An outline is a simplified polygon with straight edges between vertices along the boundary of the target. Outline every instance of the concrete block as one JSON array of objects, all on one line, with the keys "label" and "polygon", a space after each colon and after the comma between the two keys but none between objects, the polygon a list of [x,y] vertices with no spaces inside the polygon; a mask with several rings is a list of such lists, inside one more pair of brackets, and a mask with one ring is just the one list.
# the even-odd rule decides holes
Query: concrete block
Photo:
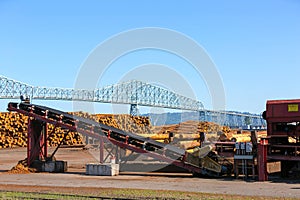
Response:
[{"label": "concrete block", "polygon": [[44,172],[49,172],[62,173],[67,171],[67,162],[63,161],[45,161],[47,162],[43,162],[41,167],[41,171]]},{"label": "concrete block", "polygon": [[46,161],[48,162],[44,162],[42,166],[42,171],[45,172],[55,172],[55,161]]},{"label": "concrete block", "polygon": [[89,175],[106,176],[115,176],[119,174],[119,164],[109,163],[99,164],[101,163],[89,163],[91,164],[86,164],[86,174]]},{"label": "concrete block", "polygon": [[62,172],[62,173],[67,171],[67,162],[65,161],[55,161],[55,172],[59,172],[58,173]]}]

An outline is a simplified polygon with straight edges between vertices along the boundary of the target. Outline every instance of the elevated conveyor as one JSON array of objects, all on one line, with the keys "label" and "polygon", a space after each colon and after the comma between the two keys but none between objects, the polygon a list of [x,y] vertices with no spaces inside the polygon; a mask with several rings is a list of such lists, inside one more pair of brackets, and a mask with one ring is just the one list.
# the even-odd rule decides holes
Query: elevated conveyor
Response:
[{"label": "elevated conveyor", "polygon": [[220,164],[217,159],[213,159],[207,156],[203,158],[198,157],[189,153],[184,150],[171,145],[161,143],[154,140],[108,126],[95,121],[74,115],[51,108],[43,106],[25,103],[8,103],[8,110],[17,112],[29,116],[28,131],[28,156],[27,154],[28,165],[31,165],[32,162],[37,159],[47,159],[47,138],[53,133],[47,133],[47,124],[52,124],[56,127],[60,127],[72,131],[76,131],[84,135],[102,140],[110,141],[113,144],[121,148],[130,150],[137,153],[142,153],[155,159],[169,163],[185,169],[195,174],[202,174],[214,176],[219,176],[230,173],[230,166]]}]

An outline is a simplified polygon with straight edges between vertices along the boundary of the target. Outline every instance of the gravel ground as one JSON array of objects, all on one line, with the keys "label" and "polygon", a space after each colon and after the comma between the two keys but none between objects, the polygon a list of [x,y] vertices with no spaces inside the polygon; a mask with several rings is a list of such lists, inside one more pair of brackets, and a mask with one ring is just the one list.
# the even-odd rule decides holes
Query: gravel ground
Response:
[{"label": "gravel ground", "polygon": [[78,192],[82,191],[82,194],[92,194],[101,188],[129,188],[142,189],[165,190],[187,191],[220,194],[231,194],[255,196],[286,197],[291,197],[300,198],[300,180],[283,180],[277,179],[273,181],[263,182],[244,181],[241,179],[223,178],[217,179],[192,178],[191,174],[177,174],[155,173],[122,173],[121,175],[113,177],[97,176],[88,176],[84,174],[85,170],[85,163],[96,162],[98,156],[97,151],[93,150],[71,149],[60,149],[57,153],[56,158],[60,160],[67,160],[69,168],[68,172],[63,174],[47,173],[15,174],[7,173],[7,170],[11,169],[18,161],[26,157],[26,148],[19,148],[13,149],[0,150],[0,190],[33,191],[33,192],[52,191],[61,192],[74,191]]}]

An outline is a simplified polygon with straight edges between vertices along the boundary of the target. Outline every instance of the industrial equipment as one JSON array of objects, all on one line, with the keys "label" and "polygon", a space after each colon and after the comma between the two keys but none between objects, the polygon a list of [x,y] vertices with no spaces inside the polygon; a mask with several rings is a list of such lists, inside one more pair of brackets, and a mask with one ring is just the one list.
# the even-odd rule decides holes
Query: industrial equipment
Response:
[{"label": "industrial equipment", "polygon": [[[29,116],[28,128],[27,161],[30,167],[34,161],[45,161],[49,160],[47,152],[47,138],[53,133],[47,133],[47,124],[52,124],[56,127],[60,127],[72,131],[76,131],[83,134],[100,140],[100,163],[103,163],[104,159],[104,142],[110,142],[118,147],[139,153],[143,153],[155,159],[169,163],[187,170],[198,175],[220,176],[232,173],[232,164],[210,153],[204,156],[200,150],[195,154],[190,154],[184,150],[168,144],[164,144],[151,139],[117,129],[86,118],[76,116],[51,108],[43,106],[25,103],[8,103],[8,111],[14,111]],[[56,149],[50,159],[54,156]]]},{"label": "industrial equipment", "polygon": [[253,143],[251,142],[236,142],[235,146],[236,152],[235,150],[234,161],[234,170],[236,178],[238,177],[240,173],[246,178],[248,178],[249,172],[250,171],[251,171],[252,177],[253,180],[255,177],[255,160],[256,154],[255,156],[255,151],[253,151]]},{"label": "industrial equipment", "polygon": [[281,171],[283,176],[286,176],[291,169],[300,161],[300,98],[295,100],[273,100],[267,101],[266,110],[263,114],[263,118],[267,120],[267,137],[261,139],[260,144],[258,144],[258,163],[259,179],[263,181],[267,179],[267,166],[268,162],[275,161],[281,161]]}]

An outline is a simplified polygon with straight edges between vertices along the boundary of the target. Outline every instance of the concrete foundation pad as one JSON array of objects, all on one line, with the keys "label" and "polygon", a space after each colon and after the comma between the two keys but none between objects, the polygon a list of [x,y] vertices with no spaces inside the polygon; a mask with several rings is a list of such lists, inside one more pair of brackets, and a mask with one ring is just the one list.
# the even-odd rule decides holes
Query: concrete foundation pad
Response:
[{"label": "concrete foundation pad", "polygon": [[59,173],[63,173],[67,171],[67,162],[65,161],[34,161],[32,165],[32,167],[37,169],[37,171],[42,172],[50,172]]},{"label": "concrete foundation pad", "polygon": [[119,175],[119,164],[109,163],[99,164],[101,163],[89,163],[91,164],[86,164],[86,174],[88,175],[105,176],[114,176]]}]

